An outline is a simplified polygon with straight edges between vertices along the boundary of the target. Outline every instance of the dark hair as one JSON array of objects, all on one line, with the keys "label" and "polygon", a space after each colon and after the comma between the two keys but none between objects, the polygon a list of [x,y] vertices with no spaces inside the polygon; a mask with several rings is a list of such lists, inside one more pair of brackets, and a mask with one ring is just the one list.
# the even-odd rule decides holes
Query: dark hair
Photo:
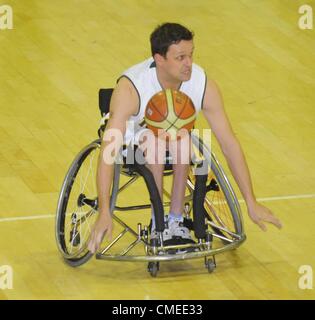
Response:
[{"label": "dark hair", "polygon": [[151,47],[152,56],[157,53],[165,57],[167,52],[170,45],[175,44],[183,40],[192,40],[194,35],[192,31],[189,30],[185,27],[179,24],[175,23],[165,23],[158,26],[152,33],[150,37]]}]

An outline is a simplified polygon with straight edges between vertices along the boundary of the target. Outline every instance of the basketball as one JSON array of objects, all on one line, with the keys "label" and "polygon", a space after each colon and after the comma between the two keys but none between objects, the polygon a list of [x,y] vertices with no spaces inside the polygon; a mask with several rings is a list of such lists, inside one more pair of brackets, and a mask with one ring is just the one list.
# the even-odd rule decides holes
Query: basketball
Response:
[{"label": "basketball", "polygon": [[196,111],[192,101],[189,96],[182,92],[177,90],[166,89],[155,94],[149,101],[146,107],[144,119],[148,129],[152,130],[155,136],[159,136],[166,133],[166,137],[173,140],[179,137],[177,135],[180,129],[185,129],[189,132],[191,131],[194,125],[196,117]]}]

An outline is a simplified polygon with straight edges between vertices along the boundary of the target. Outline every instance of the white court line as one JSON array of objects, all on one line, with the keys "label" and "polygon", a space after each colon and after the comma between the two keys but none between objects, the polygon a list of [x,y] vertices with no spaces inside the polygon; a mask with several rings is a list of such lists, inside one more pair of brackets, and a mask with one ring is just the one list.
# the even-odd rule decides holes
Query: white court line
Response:
[{"label": "white court line", "polygon": [[[299,199],[314,198],[315,198],[315,194],[307,194],[303,195],[297,195],[285,196],[271,197],[261,198],[257,198],[257,201],[262,202],[276,201],[283,200]],[[239,200],[240,203],[244,203],[245,201],[242,199]]]},{"label": "white court line", "polygon": [[[275,197],[257,198],[257,201],[262,202],[278,201],[282,200],[303,199],[311,198],[315,198],[315,194],[303,194],[305,195],[301,195],[281,196]],[[32,220],[42,219],[55,218],[55,214],[48,214],[46,215],[39,215],[20,217],[0,218],[0,223],[3,222],[17,221]],[[242,203],[246,202],[242,199],[237,200],[241,203]]]},{"label": "white court line", "polygon": [[42,219],[53,218],[56,216],[52,214],[48,214],[46,215],[36,215],[32,216],[16,217],[4,218],[0,218],[0,222],[16,221],[23,220],[33,220]]}]

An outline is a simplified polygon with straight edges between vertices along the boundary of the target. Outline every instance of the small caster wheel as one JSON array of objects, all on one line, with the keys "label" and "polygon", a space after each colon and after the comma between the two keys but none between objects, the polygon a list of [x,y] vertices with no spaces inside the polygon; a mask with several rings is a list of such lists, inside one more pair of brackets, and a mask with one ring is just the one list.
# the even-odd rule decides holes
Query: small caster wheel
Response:
[{"label": "small caster wheel", "polygon": [[159,270],[159,262],[149,262],[148,265],[148,273],[149,271],[152,277],[156,277]]},{"label": "small caster wheel", "polygon": [[207,259],[205,257],[205,266],[208,270],[209,273],[211,273],[215,270],[216,266],[215,260],[211,258],[209,259]]}]

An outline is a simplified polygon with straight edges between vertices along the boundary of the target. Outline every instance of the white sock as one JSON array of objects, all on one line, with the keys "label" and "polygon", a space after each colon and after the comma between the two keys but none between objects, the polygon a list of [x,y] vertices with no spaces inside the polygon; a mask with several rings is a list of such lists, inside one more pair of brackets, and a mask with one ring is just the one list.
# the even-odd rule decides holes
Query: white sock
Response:
[{"label": "white sock", "polygon": [[183,215],[182,214],[178,214],[171,212],[170,211],[168,220],[171,221],[176,221],[174,220],[181,221],[182,223],[183,219]]}]

